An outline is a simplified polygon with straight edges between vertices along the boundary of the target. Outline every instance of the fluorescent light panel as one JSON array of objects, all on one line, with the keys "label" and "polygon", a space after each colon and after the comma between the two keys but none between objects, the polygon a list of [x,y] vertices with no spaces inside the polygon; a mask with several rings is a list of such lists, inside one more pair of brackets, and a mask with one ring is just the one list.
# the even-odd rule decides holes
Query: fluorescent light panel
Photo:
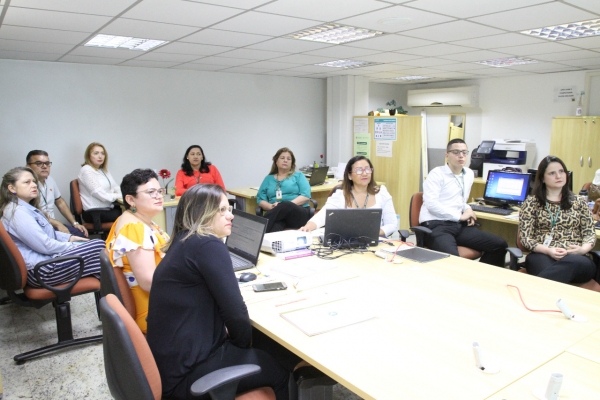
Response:
[{"label": "fluorescent light panel", "polygon": [[336,44],[340,44],[375,37],[383,34],[383,32],[366,29],[347,26],[331,23],[307,29],[288,35],[289,38],[327,43]]},{"label": "fluorescent light panel", "polygon": [[400,80],[409,81],[416,80],[420,80],[431,79],[431,77],[414,75],[413,76],[409,76],[397,77],[393,79]]},{"label": "fluorescent light panel", "polygon": [[522,34],[533,36],[549,40],[556,41],[600,35],[600,19],[564,24],[529,30],[521,31]]},{"label": "fluorescent light panel", "polygon": [[343,68],[347,69],[352,68],[357,68],[374,65],[378,65],[380,63],[370,62],[359,61],[347,60],[338,60],[336,61],[332,61],[313,65],[320,66],[339,68]]},{"label": "fluorescent light panel", "polygon": [[506,67],[525,64],[538,63],[538,61],[536,60],[524,58],[516,58],[513,57],[509,58],[502,58],[489,60],[479,61],[475,63],[494,67]]},{"label": "fluorescent light panel", "polygon": [[141,51],[146,51],[161,45],[168,43],[168,41],[155,40],[111,35],[98,34],[84,45],[90,47],[117,48],[122,48]]}]

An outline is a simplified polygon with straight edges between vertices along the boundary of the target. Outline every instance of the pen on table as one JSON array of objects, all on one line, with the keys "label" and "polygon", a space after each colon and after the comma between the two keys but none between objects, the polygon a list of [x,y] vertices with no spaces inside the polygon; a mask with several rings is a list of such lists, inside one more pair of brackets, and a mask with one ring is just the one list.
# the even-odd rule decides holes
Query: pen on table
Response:
[{"label": "pen on table", "polygon": [[303,301],[308,299],[306,298],[299,298],[301,299],[297,299],[287,302],[283,303],[279,303],[275,305],[277,307],[290,304],[297,302]]}]

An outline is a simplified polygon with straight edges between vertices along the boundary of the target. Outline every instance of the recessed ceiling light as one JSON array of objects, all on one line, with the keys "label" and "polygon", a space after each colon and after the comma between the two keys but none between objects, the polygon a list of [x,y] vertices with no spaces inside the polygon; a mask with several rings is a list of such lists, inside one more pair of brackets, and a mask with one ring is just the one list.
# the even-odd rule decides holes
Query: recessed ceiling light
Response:
[{"label": "recessed ceiling light", "polygon": [[291,34],[285,37],[297,39],[336,44],[340,44],[365,39],[375,37],[383,34],[383,32],[366,29],[340,25],[331,23],[307,29]]},{"label": "recessed ceiling light", "polygon": [[495,67],[505,67],[519,65],[537,63],[539,62],[536,60],[524,58],[518,58],[512,57],[510,58],[502,58],[489,60],[478,61],[474,63]]},{"label": "recessed ceiling light", "polygon": [[565,24],[529,30],[521,31],[522,34],[538,37],[549,40],[557,41],[571,39],[600,35],[600,19],[599,19],[585,21]]},{"label": "recessed ceiling light", "polygon": [[414,75],[413,76],[409,76],[397,77],[393,79],[399,80],[410,81],[414,80],[418,80],[431,79],[431,77]]},{"label": "recessed ceiling light", "polygon": [[387,17],[389,18],[384,18],[377,21],[378,24],[390,26],[391,25],[406,25],[411,23],[413,19],[409,18],[395,17]]},{"label": "recessed ceiling light", "polygon": [[90,47],[117,48],[123,48],[133,50],[145,51],[170,42],[166,41],[147,39],[110,35],[98,34],[84,45]]},{"label": "recessed ceiling light", "polygon": [[371,62],[360,61],[346,60],[336,60],[338,61],[324,62],[326,63],[315,64],[313,65],[320,66],[339,68],[356,68],[373,65],[379,65],[379,63]]}]

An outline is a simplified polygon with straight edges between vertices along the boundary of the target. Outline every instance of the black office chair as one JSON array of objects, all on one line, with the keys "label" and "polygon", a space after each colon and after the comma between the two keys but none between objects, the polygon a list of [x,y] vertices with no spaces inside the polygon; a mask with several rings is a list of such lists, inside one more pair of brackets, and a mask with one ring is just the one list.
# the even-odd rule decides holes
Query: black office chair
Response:
[{"label": "black office chair", "polygon": [[[35,267],[36,278],[43,288],[35,288],[27,285],[27,269],[23,257],[1,222],[0,224],[0,288],[6,291],[12,302],[21,306],[39,308],[51,303],[55,309],[55,313],[57,328],[58,342],[54,344],[13,356],[18,365],[32,358],[67,347],[101,341],[102,335],[74,339],[71,320],[70,305],[71,297],[88,293],[94,293],[98,306],[100,282],[96,277],[82,277],[84,266],[84,260],[78,256],[57,257],[50,260],[38,263]],[[43,265],[77,258],[80,264],[78,276],[72,282],[55,286],[50,286],[40,280],[38,272]]]},{"label": "black office chair", "polygon": [[[318,206],[318,202],[314,199],[310,198],[308,201],[312,204],[310,208],[310,215],[309,219],[313,217]],[[262,209],[258,204],[257,206],[255,212],[257,216],[261,216],[262,217],[266,211]]]},{"label": "black office chair", "polygon": [[90,235],[100,235],[103,240],[105,240],[114,222],[101,222],[101,212],[111,210],[110,208],[98,208],[87,210],[87,212],[93,217],[93,223],[84,222],[82,215],[84,210],[80,195],[79,183],[77,179],[73,179],[70,184],[71,191],[70,196],[70,209],[77,222],[85,227]]}]

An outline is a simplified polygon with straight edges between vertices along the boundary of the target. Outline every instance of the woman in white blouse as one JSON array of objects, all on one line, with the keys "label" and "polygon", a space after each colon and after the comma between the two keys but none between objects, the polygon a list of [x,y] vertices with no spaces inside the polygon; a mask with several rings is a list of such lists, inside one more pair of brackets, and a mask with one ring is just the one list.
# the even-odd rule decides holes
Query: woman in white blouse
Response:
[{"label": "woman in white blouse", "polygon": [[342,190],[337,190],[327,201],[324,207],[310,219],[308,223],[299,230],[309,232],[325,225],[326,210],[330,209],[351,208],[382,208],[382,219],[380,232],[380,236],[386,237],[392,234],[397,228],[398,224],[391,196],[385,186],[375,186],[374,170],[369,159],[363,156],[355,156],[348,161],[344,174],[342,186]]},{"label": "woman in white blouse", "polygon": [[122,197],[120,187],[113,178],[107,168],[108,159],[108,155],[103,145],[99,143],[93,142],[87,148],[84,155],[85,161],[78,175],[80,194],[84,210],[83,219],[87,222],[94,222],[91,215],[85,211],[98,208],[110,208],[110,210],[102,211],[100,215],[101,222],[113,222],[121,215],[121,209],[118,204],[113,204],[116,200]]}]

